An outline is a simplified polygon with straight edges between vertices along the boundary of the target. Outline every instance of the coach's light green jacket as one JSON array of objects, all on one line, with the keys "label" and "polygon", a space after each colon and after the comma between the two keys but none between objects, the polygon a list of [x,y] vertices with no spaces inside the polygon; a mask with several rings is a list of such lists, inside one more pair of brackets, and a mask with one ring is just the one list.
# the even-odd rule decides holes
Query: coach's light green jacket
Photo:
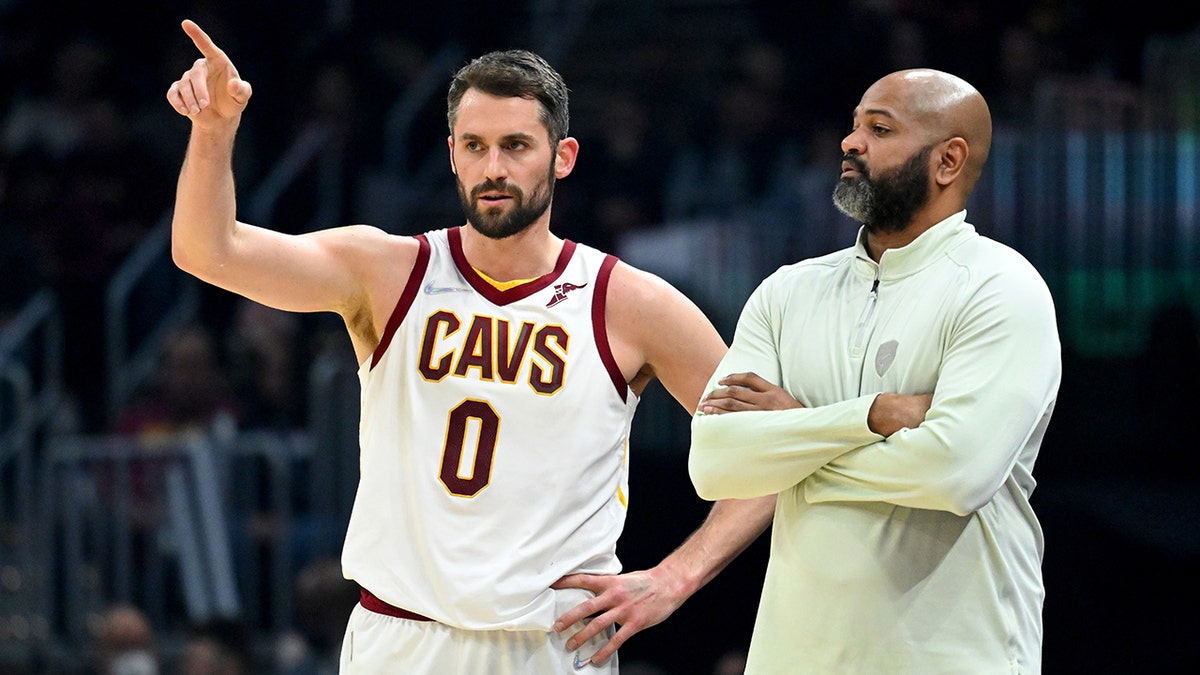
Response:
[{"label": "coach's light green jacket", "polygon": [[[802,409],[695,416],[689,467],[697,492],[706,499],[743,498],[778,493],[769,565],[750,650],[748,673],[973,673],[1036,673],[1041,670],[1042,532],[1029,503],[1035,459],[1054,405],[1061,374],[1060,348],[1051,296],[1037,271],[1015,250],[977,234],[962,211],[931,228],[906,247],[886,251],[877,266],[867,255],[862,231],[856,247],[784,267],[765,280],[746,303],[731,349],[710,383],[729,373],[754,372],[786,389],[804,405]],[[924,424],[883,438],[867,429],[867,414],[877,392],[935,393]]]}]

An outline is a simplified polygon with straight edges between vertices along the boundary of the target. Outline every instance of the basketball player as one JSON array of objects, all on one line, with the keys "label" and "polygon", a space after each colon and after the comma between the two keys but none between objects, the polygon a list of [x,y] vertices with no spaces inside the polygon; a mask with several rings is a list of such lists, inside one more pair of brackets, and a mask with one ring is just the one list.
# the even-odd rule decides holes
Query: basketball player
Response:
[{"label": "basketball player", "polygon": [[567,135],[567,89],[558,74],[538,56],[518,51],[488,54],[468,64],[453,78],[448,97],[449,157],[468,224],[412,237],[394,236],[364,225],[291,236],[237,222],[231,159],[234,136],[252,91],[229,59],[197,25],[187,20],[182,25],[202,55],[166,94],[174,109],[191,118],[192,132],[179,181],[173,225],[173,256],[179,267],[215,285],[284,311],[336,311],[344,319],[359,362],[362,390],[361,479],[343,551],[343,573],[363,588],[349,623],[341,654],[342,672],[492,673],[616,672],[615,651],[629,636],[664,619],[766,528],[774,498],[718,503],[694,536],[652,570],[621,575],[614,548],[625,519],[628,434],[639,395],[654,376],[691,413],[725,349],[723,341],[699,310],[674,288],[599,251],[557,238],[548,230],[554,182],[572,172],[579,144]]}]

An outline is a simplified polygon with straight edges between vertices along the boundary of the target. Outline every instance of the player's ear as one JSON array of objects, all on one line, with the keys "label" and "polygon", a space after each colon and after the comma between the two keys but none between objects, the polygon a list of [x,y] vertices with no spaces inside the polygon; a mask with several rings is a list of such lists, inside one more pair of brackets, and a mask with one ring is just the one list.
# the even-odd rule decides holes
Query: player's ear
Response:
[{"label": "player's ear", "polygon": [[454,143],[453,136],[448,136],[447,141],[449,152],[450,167],[452,174],[457,175],[457,172],[453,154],[454,148]]},{"label": "player's ear", "polygon": [[568,137],[559,141],[556,149],[555,158],[555,176],[560,179],[565,177],[570,174],[573,169],[578,154],[579,146],[578,141],[572,137]]}]

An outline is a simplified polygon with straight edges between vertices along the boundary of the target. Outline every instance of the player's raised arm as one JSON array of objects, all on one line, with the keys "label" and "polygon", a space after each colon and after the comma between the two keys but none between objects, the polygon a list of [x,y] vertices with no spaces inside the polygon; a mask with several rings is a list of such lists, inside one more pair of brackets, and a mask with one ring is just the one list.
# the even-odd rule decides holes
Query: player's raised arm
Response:
[{"label": "player's raised arm", "polygon": [[184,75],[169,87],[166,98],[178,112],[189,117],[195,127],[217,130],[228,126],[234,131],[252,93],[251,84],[241,79],[235,66],[229,58],[198,25],[190,20],[183,20],[182,27],[202,55]]},{"label": "player's raised arm", "polygon": [[[360,357],[374,347],[377,316],[386,317],[389,307],[374,307],[375,302],[393,302],[402,278],[375,278],[373,269],[406,270],[416,254],[417,242],[363,226],[338,228],[297,236],[283,234],[237,221],[232,156],[236,131],[251,95],[251,85],[243,79],[227,54],[195,23],[185,20],[182,27],[202,55],[168,90],[167,99],[174,109],[192,121],[192,132],[178,182],[172,230],[172,255],[178,267],[212,284],[270,306],[289,311],[333,311],[345,316]],[[391,264],[384,266],[374,264],[383,255]]]}]

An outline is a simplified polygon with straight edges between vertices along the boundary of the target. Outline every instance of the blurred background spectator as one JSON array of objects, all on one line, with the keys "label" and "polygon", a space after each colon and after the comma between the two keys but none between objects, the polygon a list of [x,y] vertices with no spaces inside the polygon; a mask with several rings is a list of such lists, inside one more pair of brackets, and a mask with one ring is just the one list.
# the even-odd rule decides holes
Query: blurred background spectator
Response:
[{"label": "blurred background spectator", "polygon": [[114,433],[148,438],[191,432],[201,433],[223,419],[233,420],[236,416],[236,405],[228,375],[210,330],[202,324],[190,324],[173,331],[164,339],[153,378],[118,413],[112,427]]},{"label": "blurred background spectator", "polygon": [[91,675],[157,675],[161,670],[158,636],[145,613],[131,605],[119,604],[111,607],[100,616],[95,629],[94,668]]},{"label": "blurred background spectator", "polygon": [[264,668],[256,659],[252,631],[242,622],[230,619],[215,619],[192,626],[187,631],[180,660],[173,670],[181,675],[248,675],[263,672]]}]

